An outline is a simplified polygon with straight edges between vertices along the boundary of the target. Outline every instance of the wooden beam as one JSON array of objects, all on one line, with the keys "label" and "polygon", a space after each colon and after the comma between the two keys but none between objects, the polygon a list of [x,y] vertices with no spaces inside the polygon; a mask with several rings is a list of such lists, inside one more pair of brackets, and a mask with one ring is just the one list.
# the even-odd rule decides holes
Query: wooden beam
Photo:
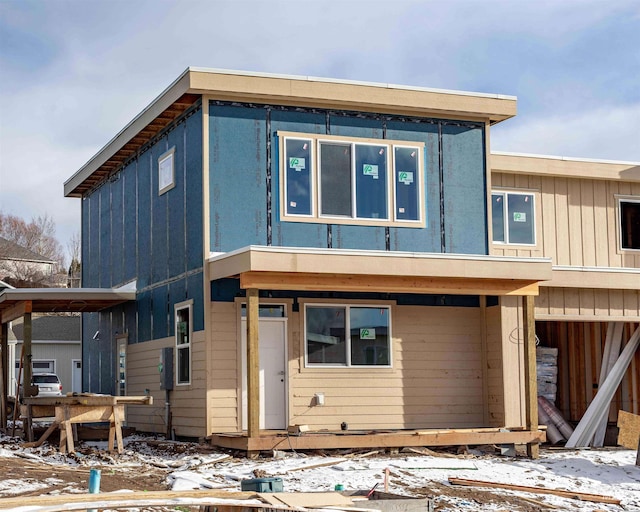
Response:
[{"label": "wooden beam", "polygon": [[32,380],[32,314],[28,312],[23,315],[23,346],[24,352],[23,375],[23,381],[24,397],[29,397],[33,396],[34,390],[31,384]]},{"label": "wooden beam", "polygon": [[259,371],[259,303],[258,290],[254,288],[247,290],[246,326],[247,330],[246,338],[247,340],[247,398],[248,402],[247,407],[248,419],[247,424],[249,437],[256,437],[260,435],[260,427],[259,423],[260,419]]},{"label": "wooden beam", "polygon": [[[536,361],[536,342],[535,327],[534,304],[534,297],[530,296],[523,296],[523,326],[524,338],[525,394],[526,420],[527,430],[534,432],[538,430],[537,374]],[[539,445],[536,443],[527,444],[527,453],[530,458],[539,458]]]},{"label": "wooden beam", "polygon": [[521,280],[486,279],[474,278],[448,278],[413,276],[356,275],[352,274],[323,274],[284,272],[261,272],[251,271],[240,274],[240,287],[244,289],[252,289],[319,291],[381,292],[396,293],[449,294],[482,295],[510,295],[533,296],[538,295],[538,283]]},{"label": "wooden beam", "polygon": [[299,436],[287,436],[264,432],[258,437],[251,438],[240,435],[215,434],[207,438],[213,445],[227,448],[247,451],[298,450],[364,448],[368,449],[437,446],[457,446],[493,444],[527,444],[533,442],[540,443],[546,441],[546,433],[542,429],[535,432],[523,431],[502,431],[498,428],[488,429],[461,429],[425,431],[401,431],[390,433],[375,433],[371,434],[355,433],[351,434],[342,432],[337,436],[326,432],[319,434],[307,432]]},{"label": "wooden beam", "polygon": [[26,313],[32,313],[32,301],[21,301],[6,309],[1,312],[0,317],[0,322],[4,324],[16,319],[22,316]]}]

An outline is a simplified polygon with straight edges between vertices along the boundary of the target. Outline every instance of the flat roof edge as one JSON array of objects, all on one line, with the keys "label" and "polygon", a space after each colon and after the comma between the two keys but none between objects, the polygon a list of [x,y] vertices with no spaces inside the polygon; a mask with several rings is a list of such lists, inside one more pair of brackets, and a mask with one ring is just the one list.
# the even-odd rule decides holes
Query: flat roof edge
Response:
[{"label": "flat roof edge", "polygon": [[578,162],[593,163],[612,164],[625,165],[640,166],[640,162],[602,159],[597,159],[551,155],[547,155],[515,152],[495,151],[491,150],[491,155],[515,157],[547,159],[571,162],[572,161]]}]

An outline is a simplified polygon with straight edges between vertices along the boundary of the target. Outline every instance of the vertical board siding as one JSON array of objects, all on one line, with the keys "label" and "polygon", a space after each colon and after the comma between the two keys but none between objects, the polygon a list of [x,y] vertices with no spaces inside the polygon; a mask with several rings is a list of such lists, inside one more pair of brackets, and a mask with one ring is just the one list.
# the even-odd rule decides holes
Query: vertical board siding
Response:
[{"label": "vertical board siding", "polygon": [[224,252],[250,245],[267,245],[266,222],[266,124],[266,110],[236,107],[211,105],[209,114],[210,146],[210,226],[211,251]]},{"label": "vertical board siding", "polygon": [[[537,321],[536,332],[542,346],[558,348],[558,377],[556,405],[560,410],[567,421],[578,423],[597,393],[608,324],[604,322],[585,322]],[[622,410],[636,414],[640,414],[640,367],[638,355],[625,371],[623,379],[614,396],[610,410],[609,421],[614,424],[617,419],[617,411]],[[626,322],[623,333],[623,348],[639,323]]]},{"label": "vertical board siding", "polygon": [[464,254],[488,254],[487,229],[484,129],[457,126],[443,125],[442,129],[443,147],[443,192],[444,210],[445,252]]},{"label": "vertical board siding", "polygon": [[203,197],[203,182],[202,178],[203,172],[203,155],[202,110],[199,111],[187,119],[185,123],[184,144],[184,178],[185,182],[183,199],[186,217],[185,222],[185,234],[186,266],[189,271],[203,267],[204,244],[203,239],[204,234],[203,229],[204,214]]},{"label": "vertical board siding", "polygon": [[138,267],[137,284],[139,288],[144,288],[152,283],[151,275],[152,243],[151,237],[152,229],[151,217],[152,213],[151,188],[151,157],[150,152],[145,152],[138,160],[137,170],[138,188],[138,207],[137,216],[138,238]]},{"label": "vertical board siding", "polygon": [[186,173],[185,164],[185,148],[186,124],[181,124],[167,135],[167,150],[174,147],[174,188],[165,193],[167,205],[167,221],[166,225],[167,231],[166,249],[167,256],[166,267],[166,274],[170,277],[186,272],[187,252],[185,230],[185,225],[187,221],[187,213],[185,209],[185,197],[186,193],[185,186]]},{"label": "vertical board siding", "polygon": [[98,245],[100,253],[100,276],[99,283],[100,287],[110,287],[111,283],[111,219],[111,184],[106,184],[97,191],[100,196],[99,237],[99,241]]},{"label": "vertical board siding", "polygon": [[111,227],[111,235],[110,239],[111,253],[111,277],[109,285],[110,286],[124,282],[124,271],[123,267],[124,261],[124,223],[123,190],[124,180],[123,173],[120,173],[111,185],[111,217],[110,221]]},{"label": "vertical board siding", "polygon": [[565,317],[587,321],[600,321],[607,316],[610,320],[629,321],[635,321],[640,319],[640,290],[590,289],[569,289],[544,287],[540,289],[540,294],[536,299],[536,319],[548,319],[561,320]]},{"label": "vertical board siding", "polygon": [[[304,368],[302,336],[295,335],[296,346],[290,346],[290,353],[300,354],[298,361],[290,363],[290,423],[307,423],[315,429],[339,430],[342,422],[346,422],[351,429],[396,428],[401,429],[471,427],[483,426],[484,405],[483,398],[480,310],[476,308],[461,308],[405,306],[392,308],[393,369],[324,368]],[[320,407],[313,406],[313,397],[316,392],[324,392],[326,405]],[[290,320],[300,326],[301,322],[299,318]],[[297,372],[292,364],[301,368]]]},{"label": "vertical board siding", "polygon": [[151,163],[151,199],[152,207],[151,216],[152,220],[151,229],[151,249],[152,253],[151,264],[151,279],[153,283],[159,282],[167,279],[168,263],[168,230],[169,226],[168,217],[168,197],[170,193],[176,192],[175,188],[159,196],[159,190],[158,159],[168,148],[166,137],[163,137],[160,141],[149,150]]},{"label": "vertical board siding", "polygon": [[508,246],[492,244],[491,253],[497,255],[540,256],[552,258],[554,265],[617,267],[640,268],[640,255],[632,251],[620,252],[618,248],[619,242],[618,237],[619,225],[616,195],[640,195],[640,185],[634,183],[585,179],[542,176],[516,176],[497,172],[492,174],[492,188],[511,188],[539,192],[540,200],[536,205],[536,231],[543,236],[532,249],[517,248],[517,252]]}]

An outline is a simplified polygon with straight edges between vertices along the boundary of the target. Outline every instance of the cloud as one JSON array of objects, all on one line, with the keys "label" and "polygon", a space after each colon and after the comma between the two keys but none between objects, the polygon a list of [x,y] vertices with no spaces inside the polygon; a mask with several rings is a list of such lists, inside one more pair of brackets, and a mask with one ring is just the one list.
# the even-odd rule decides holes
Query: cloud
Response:
[{"label": "cloud", "polygon": [[533,117],[508,120],[493,127],[491,138],[492,150],[526,153],[535,153],[558,156],[640,162],[640,145],[637,140],[640,129],[640,102],[612,108],[602,107],[568,115],[559,112],[545,117]]},{"label": "cloud", "polygon": [[188,66],[207,67],[306,75],[518,95],[519,116],[495,127],[492,142],[494,148],[510,151],[552,153],[583,157],[639,160],[637,140],[640,96],[640,4],[635,0],[593,0],[517,2],[509,0],[397,1],[333,0],[264,1],[68,0],[53,2],[25,0],[0,2],[0,170],[0,210],[27,218],[47,212],[55,218],[63,240],[79,229],[79,201],[62,197],[62,184],[150,102]]}]

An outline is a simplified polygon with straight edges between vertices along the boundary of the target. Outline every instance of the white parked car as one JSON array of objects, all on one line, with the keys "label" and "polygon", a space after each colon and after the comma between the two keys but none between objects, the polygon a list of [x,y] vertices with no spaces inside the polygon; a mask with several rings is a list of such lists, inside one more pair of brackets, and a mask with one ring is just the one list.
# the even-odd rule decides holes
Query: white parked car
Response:
[{"label": "white parked car", "polygon": [[53,373],[38,373],[33,375],[32,380],[32,384],[37,385],[39,389],[38,396],[45,397],[58,396],[62,396],[62,385],[57,375]]}]

